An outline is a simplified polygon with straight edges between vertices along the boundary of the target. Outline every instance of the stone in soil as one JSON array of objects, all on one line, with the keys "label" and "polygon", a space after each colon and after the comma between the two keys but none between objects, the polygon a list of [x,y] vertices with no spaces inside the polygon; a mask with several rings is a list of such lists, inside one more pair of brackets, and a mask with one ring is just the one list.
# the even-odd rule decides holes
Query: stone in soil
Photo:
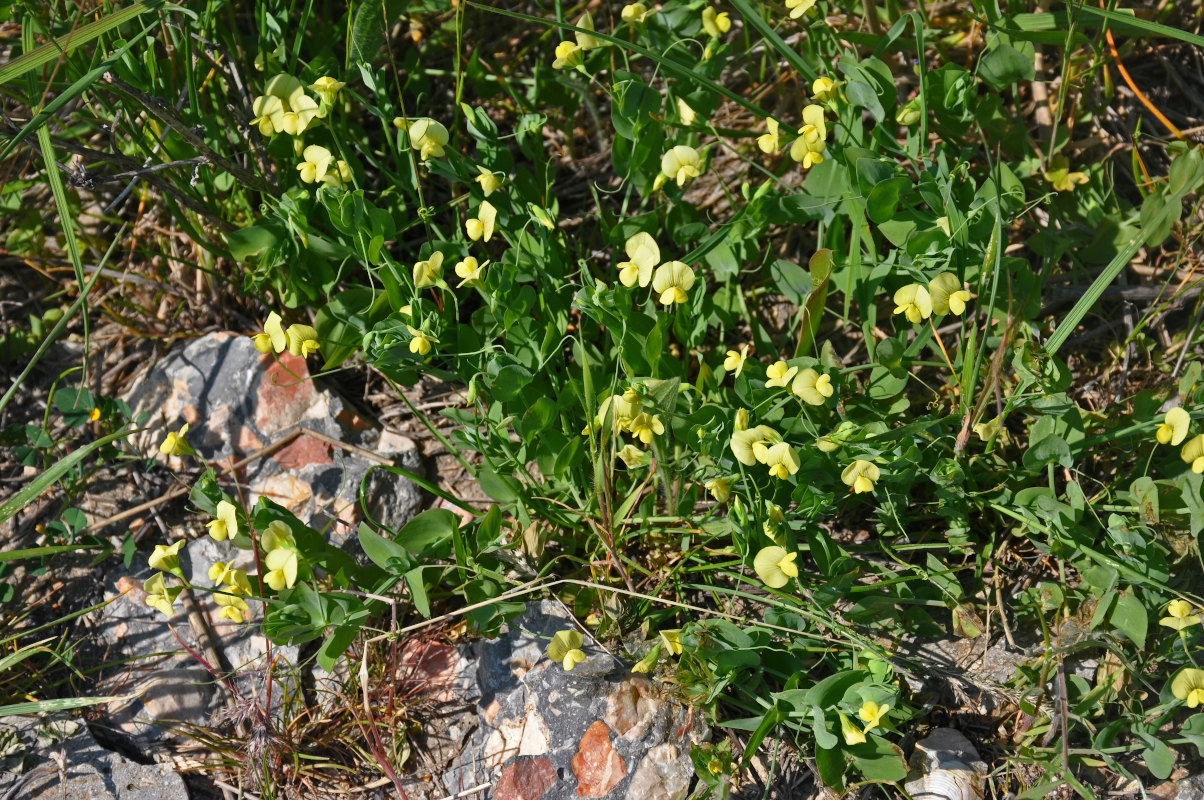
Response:
[{"label": "stone in soil", "polygon": [[588,659],[569,673],[542,653],[555,631],[576,626],[562,604],[547,600],[533,603],[494,640],[476,644],[475,678],[479,687],[478,728],[450,771],[444,775],[444,787],[450,795],[487,783],[489,788],[473,796],[501,800],[567,800],[571,798],[606,798],[610,800],[673,800],[688,790],[694,772],[689,756],[690,746],[709,739],[709,730],[686,709],[645,676],[630,673],[630,666],[604,652],[590,636],[583,646]]}]

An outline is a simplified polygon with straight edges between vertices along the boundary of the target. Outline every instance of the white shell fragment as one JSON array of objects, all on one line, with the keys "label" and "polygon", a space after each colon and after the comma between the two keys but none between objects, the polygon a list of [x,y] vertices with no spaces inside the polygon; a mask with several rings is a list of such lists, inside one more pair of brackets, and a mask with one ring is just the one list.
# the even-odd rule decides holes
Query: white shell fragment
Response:
[{"label": "white shell fragment", "polygon": [[962,733],[949,728],[937,728],[917,744],[909,763],[912,770],[905,785],[906,792],[915,800],[981,800],[984,796],[984,777],[988,769],[973,744]]}]

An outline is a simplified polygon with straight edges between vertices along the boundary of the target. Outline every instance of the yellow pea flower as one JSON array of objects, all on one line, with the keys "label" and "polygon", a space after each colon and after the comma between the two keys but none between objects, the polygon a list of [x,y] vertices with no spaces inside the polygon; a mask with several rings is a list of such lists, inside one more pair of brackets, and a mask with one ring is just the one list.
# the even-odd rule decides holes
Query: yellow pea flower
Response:
[{"label": "yellow pea flower", "polygon": [[1180,407],[1176,406],[1167,411],[1163,421],[1156,430],[1156,439],[1161,444],[1169,444],[1176,447],[1186,438],[1191,420],[1190,414]]},{"label": "yellow pea flower", "polygon": [[474,180],[481,186],[483,194],[486,197],[499,189],[504,181],[498,176],[499,175],[483,166],[478,166],[478,175]]},{"label": "yellow pea flower", "polygon": [[160,571],[144,582],[143,588],[146,593],[145,604],[159,611],[169,618],[174,614],[174,601],[182,591],[182,587],[167,587],[165,583],[165,575]]},{"label": "yellow pea flower", "polygon": [[316,145],[310,145],[303,150],[303,161],[297,165],[301,180],[305,183],[313,183],[322,179],[325,175],[333,157],[329,149]]},{"label": "yellow pea flower", "polygon": [[728,12],[718,12],[712,7],[708,7],[702,11],[702,25],[707,34],[714,38],[717,38],[731,30],[731,21]]},{"label": "yellow pea flower", "polygon": [[730,441],[730,447],[736,459],[746,466],[752,466],[758,462],[757,452],[762,448],[766,448],[781,441],[781,436],[773,429],[763,424],[749,429],[734,431]]},{"label": "yellow pea flower", "polygon": [[797,552],[789,553],[782,547],[774,545],[761,549],[754,558],[754,570],[767,587],[777,589],[787,585],[791,579],[797,577],[799,573],[796,563]]},{"label": "yellow pea flower", "polygon": [[586,656],[582,649],[583,637],[579,631],[573,630],[561,630],[553,636],[546,650],[547,657],[554,661],[560,662],[566,671],[571,671],[575,665],[586,661]]},{"label": "yellow pea flower", "polygon": [[265,552],[281,548],[296,548],[296,543],[292,531],[286,523],[280,520],[270,522],[260,539],[260,545]]},{"label": "yellow pea flower", "polygon": [[683,647],[680,643],[680,629],[667,629],[659,632],[659,638],[669,652],[673,655],[681,655],[683,651]]},{"label": "yellow pea flower", "polygon": [[739,351],[733,350],[728,350],[723,364],[724,371],[733,373],[735,377],[739,377],[746,361],[750,344],[742,344]]},{"label": "yellow pea flower", "polygon": [[224,541],[238,534],[237,510],[234,504],[226,500],[220,500],[216,508],[216,518],[207,524],[209,534],[215,541]]},{"label": "yellow pea flower", "polygon": [[346,184],[350,183],[352,179],[352,172],[345,160],[336,160],[321,179],[326,185],[339,189],[345,188]]},{"label": "yellow pea flower", "polygon": [[658,267],[653,278],[652,287],[659,297],[659,301],[664,305],[683,304],[688,301],[688,293],[695,281],[695,273],[688,265],[679,261],[670,261]]},{"label": "yellow pea flower", "polygon": [[913,283],[904,286],[895,292],[893,299],[895,304],[894,315],[903,314],[911,323],[918,323],[930,317],[933,311],[933,305],[928,290],[922,285]]},{"label": "yellow pea flower", "polygon": [[748,410],[744,408],[739,408],[734,415],[733,426],[734,431],[740,431],[747,430],[749,426],[749,414]]},{"label": "yellow pea flower", "polygon": [[897,109],[895,117],[896,123],[903,127],[909,127],[919,122],[922,116],[921,108],[918,96],[906,102]]},{"label": "yellow pea flower", "polygon": [[409,120],[399,117],[393,120],[393,124],[407,132],[411,148],[419,153],[420,159],[425,162],[432,157],[443,157],[449,138],[449,133],[445,126],[432,118],[424,117]]},{"label": "yellow pea flower", "polygon": [[854,493],[863,493],[873,491],[875,482],[880,478],[880,470],[876,465],[869,461],[858,459],[847,466],[843,471],[841,477],[843,483],[851,488]]},{"label": "yellow pea flower", "polygon": [[715,477],[705,482],[703,486],[718,503],[726,503],[730,497],[732,485],[732,481],[725,477]]},{"label": "yellow pea flower", "polygon": [[643,658],[631,667],[631,672],[636,673],[649,673],[656,665],[660,657],[661,646],[657,643]]},{"label": "yellow pea flower", "polygon": [[466,220],[466,232],[471,241],[489,241],[494,233],[497,209],[487,201],[482,201],[477,210],[477,217]]},{"label": "yellow pea flower", "polygon": [[1204,670],[1192,668],[1184,668],[1173,679],[1171,689],[1173,696],[1186,702],[1188,708],[1195,708],[1204,702]]},{"label": "yellow pea flower", "polygon": [[339,92],[346,84],[328,76],[322,76],[313,83],[308,88],[321,98],[327,104],[333,104],[336,99]]},{"label": "yellow pea flower", "polygon": [[179,552],[186,544],[186,540],[181,539],[170,545],[156,545],[152,554],[148,559],[148,563],[151,569],[182,575],[178,556]]},{"label": "yellow pea flower", "polygon": [[635,417],[641,413],[638,396],[634,399],[628,399],[626,391],[623,395],[612,395],[603,400],[599,406],[597,415],[594,422],[599,430],[606,425],[610,425],[622,430],[629,430]]},{"label": "yellow pea flower", "polygon": [[683,98],[677,97],[675,103],[679,120],[681,124],[688,127],[694,125],[697,119],[697,113]]},{"label": "yellow pea flower", "polygon": [[820,76],[813,81],[812,86],[812,99],[822,102],[836,99],[834,91],[836,84],[831,78],[824,76]]},{"label": "yellow pea flower", "polygon": [[415,263],[412,274],[416,290],[437,285],[443,278],[443,264],[444,256],[442,252],[436,250],[431,253],[426,260]]},{"label": "yellow pea flower", "polygon": [[1191,465],[1192,471],[1197,474],[1204,473],[1204,433],[1194,437],[1185,444],[1182,449],[1180,454],[1183,461]]},{"label": "yellow pea flower", "polygon": [[641,288],[647,287],[652,279],[653,271],[660,259],[660,250],[654,238],[646,232],[639,232],[626,239],[625,250],[629,260],[618,263],[620,283],[630,288],[638,283]]},{"label": "yellow pea flower", "polygon": [[281,118],[284,112],[283,104],[280,98],[272,95],[264,95],[255,98],[253,102],[253,114],[255,115],[250,124],[257,127],[263,136],[269,137],[277,133],[272,120]]},{"label": "yellow pea flower", "polygon": [[425,356],[432,350],[432,343],[438,343],[437,339],[421,330],[408,325],[407,329],[411,336],[409,347],[410,353]]},{"label": "yellow pea flower", "polygon": [[766,119],[766,127],[769,132],[758,137],[757,142],[758,148],[765,154],[772,155],[777,154],[781,147],[781,143],[779,133],[779,122],[775,119],[771,117]]},{"label": "yellow pea flower", "polygon": [[650,14],[654,13],[642,2],[636,2],[624,6],[621,11],[621,19],[625,22],[636,24],[642,23]]},{"label": "yellow pea flower", "polygon": [[[579,47],[583,51],[599,47],[602,43],[598,38],[582,31],[574,31],[574,37]],[[594,24],[591,13],[587,11],[576,21],[576,27],[581,28],[587,31],[595,31]]]},{"label": "yellow pea flower", "polygon": [[189,428],[189,424],[185,424],[176,432],[168,432],[160,446],[159,450],[163,455],[170,456],[197,455],[195,451],[186,441],[185,436]]},{"label": "yellow pea flower", "polygon": [[625,465],[628,469],[634,469],[646,465],[650,460],[649,454],[633,444],[629,443],[616,452],[616,457],[623,461]]},{"label": "yellow pea flower", "polygon": [[766,370],[767,379],[765,384],[766,388],[783,388],[787,386],[798,372],[798,368],[789,366],[786,361],[779,360],[769,366]]},{"label": "yellow pea flower", "polygon": [[971,292],[965,290],[961,281],[953,273],[945,272],[937,276],[930,281],[928,289],[930,296],[933,312],[939,315],[951,314],[958,316],[964,313],[967,304],[974,296]]},{"label": "yellow pea flower", "polygon": [[311,326],[302,324],[292,324],[286,331],[287,344],[289,352],[295,356],[307,357],[311,354],[320,351],[320,344],[317,338],[316,329]]},{"label": "yellow pea flower", "polygon": [[310,125],[313,119],[318,116],[320,109],[318,103],[308,96],[302,93],[293,96],[289,102],[290,108],[285,110],[272,124],[280,131],[295,136],[301,135]]},{"label": "yellow pea flower", "polygon": [[834,390],[831,383],[831,377],[827,374],[822,374],[812,368],[807,368],[800,371],[794,380],[791,388],[792,392],[801,398],[805,403],[818,406],[823,405],[828,398],[832,397]]},{"label": "yellow pea flower", "polygon": [[455,272],[462,279],[456,286],[461,287],[468,285],[478,285],[481,283],[484,269],[490,263],[488,260],[480,264],[475,257],[468,256],[455,264]]},{"label": "yellow pea flower", "polygon": [[663,434],[665,430],[663,425],[657,416],[642,412],[632,420],[630,426],[630,433],[645,444],[650,444],[653,440],[654,436]]},{"label": "yellow pea flower", "polygon": [[877,727],[890,709],[890,705],[880,705],[873,701],[866,701],[860,708],[858,713],[861,720],[866,723],[864,730],[867,733]]},{"label": "yellow pea flower", "polygon": [[793,143],[790,150],[790,156],[795,162],[800,162],[805,169],[823,161],[823,154],[826,148],[826,124],[823,108],[815,104],[809,104],[803,110],[802,116],[804,124],[798,131],[799,137]]},{"label": "yellow pea flower", "polygon": [[838,712],[841,724],[842,734],[846,745],[851,746],[858,744],[865,743],[866,739],[865,733],[851,722],[844,713]]},{"label": "yellow pea flower", "polygon": [[838,425],[836,430],[825,436],[818,438],[816,444],[817,448],[824,452],[833,452],[838,449],[852,436],[855,431],[855,425],[849,421],[845,420]]},{"label": "yellow pea flower", "polygon": [[1179,631],[1201,623],[1201,615],[1194,613],[1196,609],[1189,603],[1180,599],[1176,599],[1169,602],[1166,609],[1168,616],[1159,620],[1160,625]]},{"label": "yellow pea flower", "polygon": [[214,602],[219,608],[218,617],[222,619],[228,619],[238,624],[244,623],[249,616],[250,610],[249,606],[241,596],[230,592],[226,588],[213,593]]},{"label": "yellow pea flower", "polygon": [[100,407],[95,407],[89,414],[89,421],[94,422],[98,421],[101,417],[102,413]]},{"label": "yellow pea flower", "polygon": [[763,457],[759,459],[769,467],[769,474],[774,477],[783,480],[797,473],[799,468],[799,463],[794,449],[784,442],[780,442],[767,448]]},{"label": "yellow pea flower", "polygon": [[786,0],[785,4],[786,8],[790,11],[789,15],[791,19],[797,19],[801,17],[814,7],[816,0]]},{"label": "yellow pea flower", "polygon": [[575,42],[566,40],[559,42],[554,51],[554,59],[552,65],[554,69],[578,68],[582,67],[584,62],[583,51]]},{"label": "yellow pea flower", "polygon": [[263,332],[253,335],[253,342],[256,349],[260,352],[265,354],[274,351],[278,353],[283,352],[287,347],[287,337],[281,323],[281,316],[273,311],[269,315],[264,324]]},{"label": "yellow pea flower", "polygon": [[280,591],[286,588],[292,588],[296,583],[299,564],[298,553],[293,549],[285,547],[280,547],[267,552],[264,558],[264,564],[269,571],[264,575],[264,580],[273,590]]},{"label": "yellow pea flower", "polygon": [[1067,157],[1063,155],[1057,155],[1050,161],[1050,169],[1044,172],[1043,176],[1057,192],[1069,192],[1074,190],[1075,186],[1089,183],[1089,177],[1083,172],[1071,171]]},{"label": "yellow pea flower", "polygon": [[692,147],[684,145],[677,145],[662,155],[661,170],[663,175],[676,182],[679,187],[684,186],[687,181],[697,177],[701,174],[701,158],[697,150]]}]

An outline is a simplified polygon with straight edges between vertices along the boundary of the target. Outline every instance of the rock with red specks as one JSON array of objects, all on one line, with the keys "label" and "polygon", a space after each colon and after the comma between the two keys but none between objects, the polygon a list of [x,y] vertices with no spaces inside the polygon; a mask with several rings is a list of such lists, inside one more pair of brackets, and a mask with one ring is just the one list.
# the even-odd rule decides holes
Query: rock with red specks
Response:
[{"label": "rock with red specks", "polygon": [[474,796],[502,800],[569,800],[573,798],[603,798],[607,800],[674,800],[685,795],[694,779],[689,747],[709,739],[709,731],[698,718],[644,675],[630,673],[630,666],[605,652],[587,634],[583,647],[588,659],[570,671],[544,657],[544,650],[555,631],[577,627],[562,604],[547,600],[528,604],[523,614],[506,626],[499,638],[476,645],[475,671],[479,690],[477,731],[444,778],[444,787],[452,794],[487,783],[490,788]]}]

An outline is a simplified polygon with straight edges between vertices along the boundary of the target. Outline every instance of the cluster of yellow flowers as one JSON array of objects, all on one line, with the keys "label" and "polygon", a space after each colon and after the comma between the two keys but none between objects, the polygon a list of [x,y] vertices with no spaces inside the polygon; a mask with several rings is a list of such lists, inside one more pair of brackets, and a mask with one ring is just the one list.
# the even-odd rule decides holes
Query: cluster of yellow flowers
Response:
[{"label": "cluster of yellow flowers", "polygon": [[317,332],[312,326],[301,324],[291,324],[286,331],[281,324],[282,318],[275,312],[271,312],[264,324],[263,331],[252,335],[254,346],[260,353],[274,352],[278,354],[287,349],[292,355],[304,357],[320,351],[320,344],[317,339]]},{"label": "cluster of yellow flowers", "polygon": [[[1163,422],[1157,427],[1155,435],[1158,443],[1178,446],[1183,442],[1189,431],[1192,416],[1180,406],[1170,408],[1166,413]],[[1179,453],[1183,461],[1191,466],[1192,471],[1197,474],[1204,473],[1204,434],[1199,434],[1185,443]]]},{"label": "cluster of yellow flowers", "polygon": [[[592,432],[612,430],[628,433],[646,447],[652,443],[655,437],[664,433],[666,428],[658,416],[643,410],[641,395],[638,389],[631,387],[620,395],[611,395],[603,400],[592,423],[583,429],[582,434],[587,436]],[[630,469],[648,463],[648,454],[633,443],[627,443],[616,453]]]},{"label": "cluster of yellow flowers", "polygon": [[424,162],[433,157],[438,158],[444,155],[446,146],[449,141],[449,132],[445,126],[433,119],[424,117],[408,120],[403,117],[397,117],[392,120],[394,126],[407,133],[411,148],[419,154],[420,159]]},{"label": "cluster of yellow flowers", "polygon": [[[585,52],[601,46],[602,42],[596,37],[584,31],[595,31],[592,15],[588,11],[578,19],[575,26],[581,30],[574,31],[574,41],[563,40],[556,46],[553,67],[557,69],[571,68],[576,69],[583,69]],[[625,8],[623,13],[628,13]],[[644,11],[645,17],[648,12]]]},{"label": "cluster of yellow flowers", "polygon": [[660,302],[666,306],[687,303],[688,293],[695,283],[695,273],[688,265],[679,261],[669,261],[656,266],[660,258],[660,250],[654,238],[649,233],[639,232],[630,237],[624,245],[628,260],[618,263],[619,279],[624,286],[646,288],[650,283]]},{"label": "cluster of yellow flowers", "polygon": [[[324,75],[307,87],[296,77],[285,74],[278,74],[268,81],[262,94],[253,100],[253,117],[251,124],[257,126],[263,136],[271,136],[280,133],[298,136],[310,127],[313,120],[325,118],[344,83]],[[306,94],[306,88],[315,93],[318,101]]]},{"label": "cluster of yellow flowers", "polygon": [[737,426],[730,439],[729,446],[737,460],[746,466],[751,466],[760,463],[768,467],[770,476],[783,480],[798,472],[799,466],[797,451],[782,439],[782,435],[767,425],[759,425],[754,427],[741,429]]},{"label": "cluster of yellow flowers", "polygon": [[[816,104],[810,104],[804,107],[802,115],[804,125],[797,130],[798,135],[791,145],[789,153],[791,158],[807,169],[823,161],[826,148],[827,129],[824,108]],[[780,134],[778,121],[772,117],[766,119],[767,133],[759,136],[757,140],[758,148],[767,155],[776,155],[781,149],[784,143]],[[835,84],[830,78],[822,77],[813,83],[814,98],[830,99],[833,95]]]},{"label": "cluster of yellow flowers", "polygon": [[[545,651],[546,656],[551,660],[560,663],[564,670],[571,671],[576,665],[585,661],[587,657],[583,650],[584,638],[582,633],[576,630],[566,629],[557,632],[552,637]],[[658,632],[658,642],[648,654],[632,667],[632,672],[649,672],[655,665],[663,648],[673,655],[679,655],[684,651],[679,640],[680,629],[668,629]]]},{"label": "cluster of yellow flowers", "polygon": [[966,305],[974,296],[954,274],[945,272],[932,279],[927,287],[917,283],[907,284],[896,291],[893,298],[895,304],[894,315],[903,314],[911,323],[918,323],[934,314],[941,315],[951,314],[958,316],[965,312]]}]

